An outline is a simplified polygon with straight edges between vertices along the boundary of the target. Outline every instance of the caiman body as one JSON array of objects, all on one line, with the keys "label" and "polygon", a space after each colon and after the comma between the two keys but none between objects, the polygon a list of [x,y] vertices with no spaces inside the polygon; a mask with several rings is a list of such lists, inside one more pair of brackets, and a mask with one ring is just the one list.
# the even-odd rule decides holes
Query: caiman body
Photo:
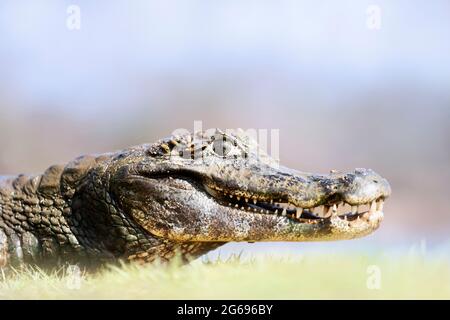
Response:
[{"label": "caiman body", "polygon": [[54,165],[41,175],[31,176],[4,177],[0,179],[0,266],[28,263],[51,266],[63,263],[94,264],[122,260],[152,261],[156,259],[169,260],[178,253],[186,260],[197,257],[229,241],[312,241],[350,239],[366,235],[377,229],[383,217],[383,201],[391,194],[388,182],[371,170],[357,169],[348,173],[332,172],[326,175],[304,173],[281,167],[244,135],[232,135],[217,131],[213,134],[200,133],[169,137],[152,144],[137,146],[118,152],[94,156],[83,156],[65,165]]}]

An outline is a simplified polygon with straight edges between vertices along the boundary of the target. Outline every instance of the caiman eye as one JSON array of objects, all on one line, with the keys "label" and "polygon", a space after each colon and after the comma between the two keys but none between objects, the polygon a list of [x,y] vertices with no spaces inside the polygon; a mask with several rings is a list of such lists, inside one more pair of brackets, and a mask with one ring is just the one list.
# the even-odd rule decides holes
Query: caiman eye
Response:
[{"label": "caiman eye", "polygon": [[217,139],[215,140],[214,141],[212,147],[213,150],[218,156],[225,157],[229,154],[233,147],[233,146],[229,141],[221,139]]}]

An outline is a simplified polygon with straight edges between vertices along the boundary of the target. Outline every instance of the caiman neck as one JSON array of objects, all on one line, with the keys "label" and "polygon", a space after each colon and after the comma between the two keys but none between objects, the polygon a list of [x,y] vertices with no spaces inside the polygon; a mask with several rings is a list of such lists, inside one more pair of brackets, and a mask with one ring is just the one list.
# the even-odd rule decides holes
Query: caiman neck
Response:
[{"label": "caiman neck", "polygon": [[65,255],[78,256],[85,250],[78,240],[77,235],[67,218],[71,215],[70,200],[69,192],[65,196],[61,191],[61,178],[64,166],[52,166],[43,175],[29,176],[21,175],[4,179],[0,184],[0,245],[7,254],[10,264],[17,265],[24,262],[40,264],[44,261],[51,264]]},{"label": "caiman neck", "polygon": [[0,256],[5,250],[10,264],[32,263],[53,265],[59,261],[79,261],[89,257],[94,253],[100,258],[97,242],[89,233],[89,229],[78,227],[83,219],[72,210],[72,201],[77,185],[84,179],[95,160],[89,159],[82,162],[78,161],[65,165],[56,165],[49,168],[41,175],[31,176],[20,175],[16,177],[4,178],[0,180]]}]

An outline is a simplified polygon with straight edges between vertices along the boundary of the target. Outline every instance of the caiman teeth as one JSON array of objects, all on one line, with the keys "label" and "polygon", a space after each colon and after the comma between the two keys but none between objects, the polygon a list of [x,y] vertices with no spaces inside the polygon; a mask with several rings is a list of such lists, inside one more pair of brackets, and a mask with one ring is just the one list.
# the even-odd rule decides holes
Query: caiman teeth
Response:
[{"label": "caiman teeth", "polygon": [[336,216],[338,212],[338,208],[337,204],[333,204],[331,211],[332,209],[332,215],[335,216]]},{"label": "caiman teeth", "polygon": [[225,205],[234,209],[259,214],[275,215],[288,218],[298,222],[314,223],[321,220],[334,218],[338,218],[348,222],[364,220],[368,221],[382,215],[384,200],[382,197],[369,202],[356,205],[340,201],[333,203],[323,204],[307,208],[300,207],[281,199],[272,199],[266,196],[246,194],[240,192],[239,195],[230,191],[226,192],[216,187],[209,187],[205,185],[205,190],[215,199]]},{"label": "caiman teeth", "polygon": [[327,217],[330,207],[326,205],[324,206],[323,207],[323,214],[324,218],[326,215]]},{"label": "caiman teeth", "polygon": [[376,201],[372,201],[370,205],[369,213],[370,211],[370,213],[374,213],[376,210]]},{"label": "caiman teeth", "polygon": [[383,207],[384,203],[382,200],[378,200],[380,201],[377,201],[377,209],[375,210],[379,211],[383,211]]},{"label": "caiman teeth", "polygon": [[303,212],[303,208],[298,208],[296,211],[296,218],[299,219],[300,219],[301,216]]}]

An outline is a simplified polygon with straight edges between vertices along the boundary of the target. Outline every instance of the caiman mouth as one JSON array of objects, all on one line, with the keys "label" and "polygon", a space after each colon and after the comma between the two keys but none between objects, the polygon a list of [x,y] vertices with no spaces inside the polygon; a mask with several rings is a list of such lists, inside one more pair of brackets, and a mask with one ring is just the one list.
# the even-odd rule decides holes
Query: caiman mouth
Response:
[{"label": "caiman mouth", "polygon": [[214,187],[210,187],[204,184],[205,191],[219,203],[224,206],[252,213],[261,214],[273,215],[287,218],[298,223],[316,223],[333,217],[337,217],[345,221],[352,221],[360,219],[369,221],[374,217],[378,218],[382,217],[383,213],[384,197],[380,197],[372,201],[356,205],[352,205],[342,200],[336,199],[330,199],[324,204],[308,208],[303,208],[282,199],[261,200],[259,195],[249,196],[238,196],[231,193],[225,192],[220,188]]},{"label": "caiman mouth", "polygon": [[[209,172],[204,172],[175,168],[157,172],[146,171],[137,169],[130,170],[132,174],[127,174],[121,189],[131,195],[124,199],[130,199],[130,214],[149,232],[153,235],[182,242],[278,241],[326,241],[358,238],[369,234],[378,228],[383,218],[383,205],[386,198],[390,196],[390,187],[388,182],[372,171],[360,169],[346,174],[325,176],[321,175],[297,175],[282,171],[277,175],[268,173],[260,175],[257,169],[252,177],[252,171],[227,173],[221,172],[225,179],[215,176]],[[247,183],[239,179],[246,179]]]}]

